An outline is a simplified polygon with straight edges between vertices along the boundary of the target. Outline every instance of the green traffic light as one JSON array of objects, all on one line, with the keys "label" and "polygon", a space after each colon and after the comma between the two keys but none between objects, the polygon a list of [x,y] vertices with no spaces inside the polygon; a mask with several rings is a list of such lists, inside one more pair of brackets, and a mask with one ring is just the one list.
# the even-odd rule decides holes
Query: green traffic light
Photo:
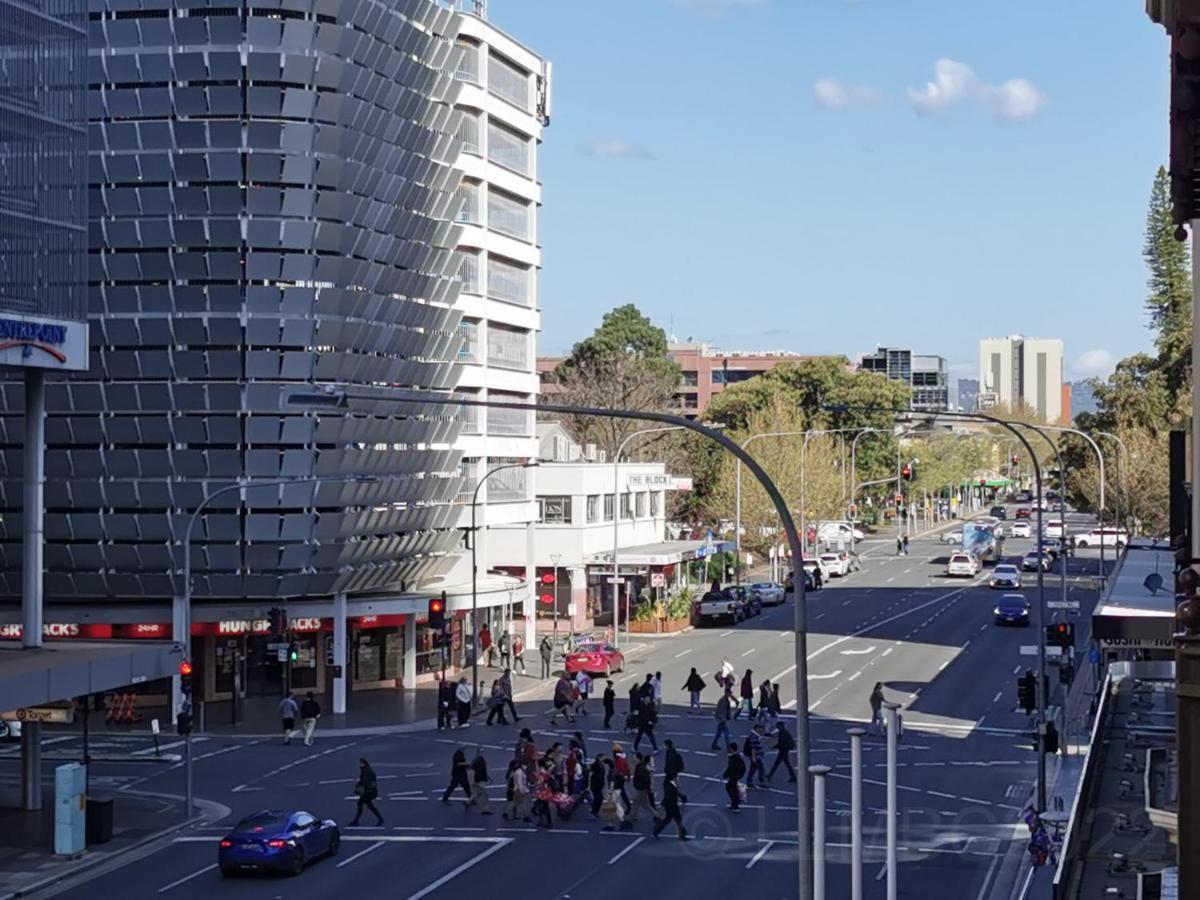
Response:
[{"label": "green traffic light", "polygon": [[290,661],[294,662],[298,661],[298,653],[295,649],[290,652]]}]

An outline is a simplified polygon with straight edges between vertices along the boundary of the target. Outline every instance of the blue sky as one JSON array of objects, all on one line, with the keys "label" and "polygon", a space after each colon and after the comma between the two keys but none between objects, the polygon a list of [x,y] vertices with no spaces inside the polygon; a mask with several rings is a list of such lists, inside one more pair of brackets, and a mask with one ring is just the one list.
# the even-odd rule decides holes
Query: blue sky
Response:
[{"label": "blue sky", "polygon": [[490,0],[491,20],[554,61],[554,115],[542,149],[542,353],[564,352],[614,306],[631,301],[680,339],[711,340],[723,348],[858,354],[881,342],[946,356],[961,377],[974,374],[978,338],[1015,332],[1064,339],[1069,376],[1105,374],[1112,361],[1150,344],[1144,312],[1145,273],[1140,254],[1146,200],[1155,168],[1166,161],[1168,66],[1166,35],[1146,18],[1141,0],[1012,0],[1006,3],[896,0]]}]

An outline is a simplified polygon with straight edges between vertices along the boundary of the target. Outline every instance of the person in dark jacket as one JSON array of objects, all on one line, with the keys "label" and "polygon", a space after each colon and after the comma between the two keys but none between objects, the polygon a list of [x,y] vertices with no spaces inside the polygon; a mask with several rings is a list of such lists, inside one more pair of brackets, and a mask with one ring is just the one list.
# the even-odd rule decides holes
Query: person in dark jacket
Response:
[{"label": "person in dark jacket", "polygon": [[455,705],[455,689],[452,683],[444,676],[439,680],[437,695],[438,708],[437,713],[437,729],[449,728],[453,727],[453,717]]},{"label": "person in dark jacket", "polygon": [[357,797],[356,813],[349,826],[358,826],[364,807],[368,808],[375,816],[377,820],[377,825],[383,825],[384,820],[373,802],[378,796],[377,776],[365,758],[360,758],[360,772],[354,790]]},{"label": "person in dark jacket", "polygon": [[670,778],[677,775],[685,770],[684,760],[671,739],[666,739],[664,742],[665,751],[664,766],[665,777]]},{"label": "person in dark jacket", "polygon": [[482,748],[477,748],[477,753],[470,765],[473,784],[468,809],[473,806],[478,807],[483,815],[488,816],[492,814],[487,788],[489,780],[486,760],[483,755]]},{"label": "person in dark jacket", "polygon": [[606,769],[603,755],[598,755],[591,765],[588,778],[588,787],[591,797],[591,813],[594,818],[598,818],[604,799],[604,792],[606,781]]},{"label": "person in dark jacket", "polygon": [[772,713],[777,717],[781,716],[782,706],[779,694],[780,688],[780,683],[776,682],[771,685],[772,693],[770,708]]},{"label": "person in dark jacket", "polygon": [[657,714],[652,699],[643,698],[638,710],[637,731],[634,741],[634,751],[638,749],[642,737],[647,736],[655,752],[659,749],[654,733],[654,729],[657,719]]},{"label": "person in dark jacket", "polygon": [[771,710],[772,699],[771,682],[765,679],[759,686],[759,707],[760,711],[765,710]]},{"label": "person in dark jacket", "polygon": [[463,748],[457,748],[453,755],[450,781],[444,792],[442,799],[443,803],[449,803],[450,797],[455,788],[461,787],[469,802],[472,794],[468,776],[470,769]]},{"label": "person in dark jacket", "polygon": [[754,696],[753,674],[751,669],[747,669],[744,674],[740,684],[739,697],[740,695],[740,703],[733,716],[734,720],[738,719],[743,711],[749,716],[753,716],[754,710],[753,700]]},{"label": "person in dark jacket", "polygon": [[739,752],[736,743],[730,746],[727,766],[723,774],[725,782],[725,788],[730,800],[730,811],[740,811],[740,798],[739,785],[747,770],[745,761]]},{"label": "person in dark jacket", "polygon": [[688,840],[689,836],[683,823],[681,806],[687,799],[678,788],[676,775],[668,774],[663,785],[663,791],[662,810],[664,814],[655,824],[652,834],[656,839],[669,823],[674,822],[678,829],[679,839]]},{"label": "person in dark jacket", "polygon": [[615,692],[612,680],[607,680],[602,699],[604,714],[603,728],[607,730],[611,728],[611,720],[615,712]]},{"label": "person in dark jacket", "polygon": [[777,752],[776,758],[767,776],[769,781],[781,765],[785,765],[789,773],[789,781],[796,782],[796,774],[790,760],[789,754],[795,747],[795,742],[782,721],[777,723],[775,734],[775,748]]},{"label": "person in dark jacket", "polygon": [[545,635],[539,645],[539,653],[541,661],[541,678],[550,678],[553,653],[553,645],[550,635]]},{"label": "person in dark jacket", "polygon": [[637,715],[642,702],[641,686],[636,684],[630,688],[629,697],[629,713],[632,717]]},{"label": "person in dark jacket", "polygon": [[690,713],[695,713],[700,711],[701,707],[701,692],[707,684],[698,673],[695,667],[693,667],[683,688],[689,692],[690,706]]},{"label": "person in dark jacket", "polygon": [[653,782],[646,756],[638,754],[632,778],[635,795],[632,806],[629,811],[628,818],[624,824],[630,827],[638,821],[642,808],[649,809],[653,818],[655,807],[652,789]]}]

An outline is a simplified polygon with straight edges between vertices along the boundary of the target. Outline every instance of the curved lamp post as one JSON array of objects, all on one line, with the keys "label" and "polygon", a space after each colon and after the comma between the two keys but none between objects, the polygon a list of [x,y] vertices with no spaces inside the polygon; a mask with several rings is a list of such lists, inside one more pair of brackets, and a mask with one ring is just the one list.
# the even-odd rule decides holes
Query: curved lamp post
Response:
[{"label": "curved lamp post", "polygon": [[[1103,528],[1103,513],[1105,508],[1106,470],[1104,455],[1096,441],[1089,435],[1081,430],[1064,426],[1057,426],[1043,425],[1038,427],[1048,431],[1074,434],[1082,438],[1089,443],[1096,455],[1098,460],[1100,482],[1099,487],[1099,507],[1098,520],[1099,526]],[[1106,581],[1106,568],[1103,536],[1101,536],[1100,545],[1099,574],[1101,591]],[[1067,542],[1065,518],[1063,524],[1063,543]]]},{"label": "curved lamp post", "polygon": [[[1115,521],[1119,533],[1121,526],[1121,494],[1124,493],[1128,497],[1128,489],[1126,480],[1128,451],[1123,439],[1114,433],[1103,431],[1095,431],[1097,435],[1108,438],[1116,442],[1120,451],[1118,455],[1118,478],[1120,486],[1114,506]],[[1125,512],[1126,523],[1129,517],[1128,507]]]},{"label": "curved lamp post", "polygon": [[[735,564],[735,584],[740,585],[741,555],[741,461],[737,460],[735,471]],[[799,431],[788,431],[786,432],[769,432],[753,435],[746,439],[741,445],[743,449],[756,440],[765,438],[799,436],[806,433]]]}]

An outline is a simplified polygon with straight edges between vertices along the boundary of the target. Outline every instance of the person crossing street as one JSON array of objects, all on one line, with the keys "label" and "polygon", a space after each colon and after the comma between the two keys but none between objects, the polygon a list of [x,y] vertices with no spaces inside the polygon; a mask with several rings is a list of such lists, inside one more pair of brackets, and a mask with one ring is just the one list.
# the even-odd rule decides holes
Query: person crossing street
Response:
[{"label": "person crossing street", "polygon": [[615,713],[615,693],[613,681],[607,680],[602,700],[604,712],[603,730],[611,730],[611,720]]},{"label": "person crossing street", "polygon": [[729,745],[728,762],[723,774],[726,792],[730,801],[730,811],[736,812],[740,811],[741,793],[742,788],[741,781],[746,773],[746,764],[737,747],[736,742]]},{"label": "person crossing street", "polygon": [[777,752],[776,758],[767,776],[768,781],[772,778],[781,765],[787,768],[789,775],[789,781],[794,783],[796,779],[796,773],[790,760],[790,753],[795,747],[795,741],[782,721],[776,723],[775,738],[775,748]]},{"label": "person crossing street", "polygon": [[677,776],[673,774],[668,774],[663,784],[663,796],[661,808],[664,815],[656,821],[652,834],[657,839],[667,825],[674,822],[677,827],[680,840],[689,840],[690,836],[686,830],[682,817],[681,804],[686,803],[687,797],[678,789]]},{"label": "person crossing street", "polygon": [[314,696],[313,692],[309,691],[300,707],[300,712],[303,730],[305,746],[312,746],[314,734],[317,722],[321,714],[321,709]]},{"label": "person crossing street", "polygon": [[731,704],[732,694],[726,689],[717,703],[714,712],[714,718],[717,724],[712,743],[712,750],[718,750],[718,741],[723,737],[726,747],[730,745],[729,723],[731,715]]},{"label": "person crossing street", "polygon": [[279,711],[282,723],[283,739],[283,744],[290,744],[292,735],[295,731],[296,719],[300,710],[293,696],[289,691],[282,699],[279,706]]},{"label": "person crossing street", "polygon": [[456,788],[461,788],[469,803],[472,798],[472,791],[468,777],[470,769],[464,750],[460,747],[456,749],[452,757],[450,780],[442,796],[442,803],[449,803],[452,794]]},{"label": "person crossing street", "polygon": [[652,698],[643,698],[637,712],[637,730],[633,745],[636,752],[643,736],[648,737],[654,752],[658,752],[658,747],[654,732],[654,728],[657,721],[657,712]]},{"label": "person crossing street", "polygon": [[479,809],[483,815],[488,816],[492,814],[487,788],[489,782],[487,764],[480,747],[471,763],[472,783],[468,808],[474,807]]},{"label": "person crossing street", "polygon": [[695,714],[701,710],[701,693],[706,685],[705,681],[698,673],[696,668],[692,667],[689,675],[682,689],[689,691],[689,714]]},{"label": "person crossing street", "polygon": [[360,772],[354,787],[357,802],[355,816],[348,826],[353,827],[358,826],[364,807],[370,810],[376,817],[378,826],[384,825],[384,820],[373,802],[378,796],[377,777],[366,758],[360,758]]}]

